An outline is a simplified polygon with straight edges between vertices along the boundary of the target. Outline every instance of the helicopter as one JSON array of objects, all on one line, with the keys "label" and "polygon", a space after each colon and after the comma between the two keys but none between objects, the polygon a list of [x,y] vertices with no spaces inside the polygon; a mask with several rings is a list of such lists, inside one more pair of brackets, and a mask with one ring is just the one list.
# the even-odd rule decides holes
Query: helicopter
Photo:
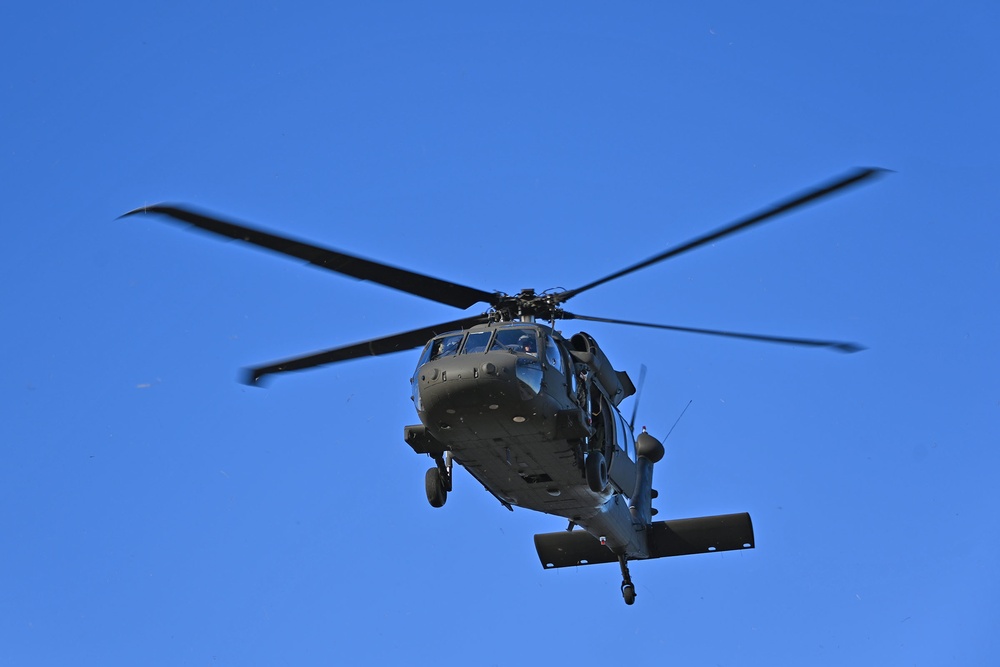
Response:
[{"label": "helicopter", "polygon": [[583,331],[565,337],[555,326],[557,321],[580,320],[828,349],[851,354],[865,348],[854,343],[677,326],[576,314],[562,308],[569,299],[619,278],[745,230],[878,177],[885,169],[857,168],[764,209],[577,288],[539,292],[527,287],[512,295],[481,290],[275,234],[184,205],[160,204],[138,207],[120,217],[149,214],[306,261],[321,268],[466,310],[480,302],[490,307],[480,314],[249,368],[244,382],[255,386],[271,376],[354,359],[422,348],[411,380],[411,395],[420,423],[403,427],[403,439],[416,453],[434,460],[424,477],[428,504],[441,508],[453,486],[454,464],[461,466],[508,510],[520,507],[568,519],[567,529],[533,536],[543,569],[618,562],[622,574],[621,595],[628,606],[637,598],[628,562],[673,556],[754,548],[753,526],[748,512],[654,522],[653,466],[664,457],[664,444],[643,428],[636,436],[634,429],[638,396],[628,421],[621,412],[622,401],[638,392],[627,372],[616,370],[593,336]]}]

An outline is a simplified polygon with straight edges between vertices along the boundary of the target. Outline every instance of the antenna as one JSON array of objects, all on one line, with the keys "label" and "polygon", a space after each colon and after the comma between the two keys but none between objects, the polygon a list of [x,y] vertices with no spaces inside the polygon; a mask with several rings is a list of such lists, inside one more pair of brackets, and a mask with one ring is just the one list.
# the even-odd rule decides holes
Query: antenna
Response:
[{"label": "antenna", "polygon": [[677,419],[666,435],[663,439],[665,441],[670,435],[674,429],[686,412],[690,406],[693,401],[692,398],[681,412]]}]

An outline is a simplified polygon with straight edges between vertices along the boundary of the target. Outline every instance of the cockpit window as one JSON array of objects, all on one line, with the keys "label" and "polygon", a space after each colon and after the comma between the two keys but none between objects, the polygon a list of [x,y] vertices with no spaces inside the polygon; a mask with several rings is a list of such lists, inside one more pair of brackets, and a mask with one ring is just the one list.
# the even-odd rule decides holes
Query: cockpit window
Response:
[{"label": "cockpit window", "polygon": [[496,336],[490,350],[505,350],[517,353],[526,354],[537,356],[538,346],[536,333],[534,329],[506,328],[497,330]]},{"label": "cockpit window", "polygon": [[471,333],[467,337],[463,350],[463,354],[481,353],[486,351],[493,331],[480,331]]},{"label": "cockpit window", "polygon": [[430,360],[431,352],[434,346],[435,341],[429,341],[425,346],[421,354],[417,364],[418,368]]},{"label": "cockpit window", "polygon": [[431,351],[430,360],[435,360],[441,358],[455,355],[458,351],[460,345],[464,334],[458,333],[444,336],[433,341]]},{"label": "cockpit window", "polygon": [[551,336],[546,336],[546,340],[545,355],[547,364],[552,368],[560,373],[564,373],[563,358],[559,348]]}]

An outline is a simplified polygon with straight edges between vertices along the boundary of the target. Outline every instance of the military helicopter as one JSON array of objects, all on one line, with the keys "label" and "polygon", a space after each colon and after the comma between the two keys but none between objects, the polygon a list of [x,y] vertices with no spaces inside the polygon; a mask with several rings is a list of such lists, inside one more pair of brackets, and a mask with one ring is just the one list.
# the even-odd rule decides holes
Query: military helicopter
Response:
[{"label": "military helicopter", "polygon": [[442,507],[452,486],[454,464],[462,466],[509,511],[516,506],[562,517],[570,521],[566,530],[534,536],[534,543],[543,568],[618,562],[622,576],[621,592],[627,605],[634,604],[636,593],[628,561],[754,548],[753,528],[748,512],[653,522],[653,466],[664,456],[664,444],[644,429],[634,436],[635,409],[627,421],[620,410],[621,402],[637,392],[627,372],[616,370],[592,336],[582,331],[567,337],[553,327],[558,320],[591,321],[854,352],[864,349],[853,343],[694,328],[574,314],[562,308],[573,297],[621,277],[747,229],[877,177],[883,169],[860,168],[576,289],[538,293],[526,288],[513,295],[477,289],[277,235],[181,205],[161,204],[140,207],[123,215],[158,214],[176,222],[288,255],[337,273],[372,282],[466,310],[479,302],[490,307],[483,313],[248,369],[246,383],[256,385],[269,376],[364,357],[422,348],[411,382],[412,399],[421,423],[404,427],[403,438],[417,454],[427,455],[435,462],[425,475],[426,498],[433,507]]}]

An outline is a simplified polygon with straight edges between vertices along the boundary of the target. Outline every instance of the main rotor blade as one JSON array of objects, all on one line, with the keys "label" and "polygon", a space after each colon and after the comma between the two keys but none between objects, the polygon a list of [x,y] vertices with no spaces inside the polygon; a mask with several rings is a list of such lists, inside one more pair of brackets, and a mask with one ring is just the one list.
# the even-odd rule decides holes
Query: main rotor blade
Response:
[{"label": "main rotor blade", "polygon": [[651,328],[743,339],[799,346],[825,348],[845,353],[853,353],[862,351],[867,348],[855,343],[790,337],[786,337],[708,329],[676,326],[580,315],[565,312],[560,315],[561,319],[572,319]]},{"label": "main rotor blade", "polygon": [[557,298],[560,303],[564,302],[578,294],[623,276],[746,229],[799,207],[818,200],[883,173],[885,170],[874,168],[858,168],[832,181],[775,204],[762,211],[682,244],[634,265],[578,288],[560,293]]},{"label": "main rotor blade", "polygon": [[138,208],[119,217],[124,217],[142,213],[161,214],[180,222],[232,239],[241,241],[304,260],[319,267],[358,279],[372,282],[449,305],[464,309],[478,302],[495,303],[496,294],[442,280],[330,249],[283,237],[211,215],[196,212],[179,205],[158,204]]},{"label": "main rotor blade", "polygon": [[264,366],[248,369],[244,382],[251,385],[258,385],[265,376],[280,373],[300,370],[366,356],[377,356],[411,349],[422,346],[431,338],[437,334],[467,328],[490,321],[490,317],[485,314],[443,323],[393,335],[289,359]]}]

